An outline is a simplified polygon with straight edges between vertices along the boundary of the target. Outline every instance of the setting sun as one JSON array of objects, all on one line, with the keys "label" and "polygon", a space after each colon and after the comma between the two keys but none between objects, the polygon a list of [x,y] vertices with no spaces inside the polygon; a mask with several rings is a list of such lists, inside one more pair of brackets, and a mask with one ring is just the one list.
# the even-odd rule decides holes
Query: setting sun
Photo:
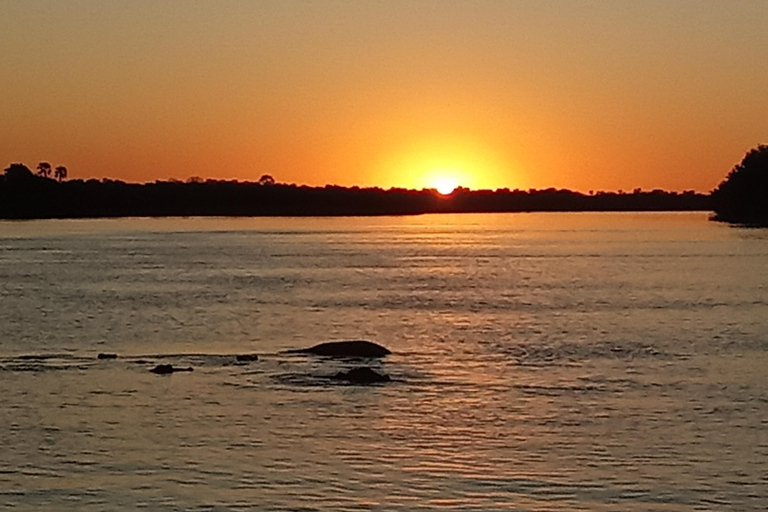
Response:
[{"label": "setting sun", "polygon": [[424,133],[400,133],[396,127],[383,134],[370,134],[368,138],[377,140],[381,145],[377,148],[378,158],[373,159],[372,165],[360,165],[369,168],[368,174],[386,187],[391,186],[418,189],[435,189],[446,195],[460,186],[472,190],[487,188],[492,189],[500,187],[521,187],[524,181],[521,167],[501,146],[493,137],[472,133],[442,133],[434,126]]},{"label": "setting sun", "polygon": [[454,179],[450,178],[438,178],[435,182],[434,188],[442,195],[448,195],[452,193],[456,189],[458,185]]}]

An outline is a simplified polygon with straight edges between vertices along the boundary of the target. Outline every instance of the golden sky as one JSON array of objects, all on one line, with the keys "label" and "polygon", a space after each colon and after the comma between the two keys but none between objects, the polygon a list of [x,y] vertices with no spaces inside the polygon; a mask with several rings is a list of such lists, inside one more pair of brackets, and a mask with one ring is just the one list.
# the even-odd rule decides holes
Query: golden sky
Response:
[{"label": "golden sky", "polygon": [[768,142],[768,7],[766,0],[707,1],[451,0],[323,1],[3,0],[0,6],[0,166],[22,161],[33,168],[41,160],[68,167],[71,178],[107,177],[140,182],[196,176],[250,181],[270,173],[278,182],[419,188],[435,186],[440,178],[473,188],[568,188],[579,191],[653,189],[710,191],[752,146]]}]

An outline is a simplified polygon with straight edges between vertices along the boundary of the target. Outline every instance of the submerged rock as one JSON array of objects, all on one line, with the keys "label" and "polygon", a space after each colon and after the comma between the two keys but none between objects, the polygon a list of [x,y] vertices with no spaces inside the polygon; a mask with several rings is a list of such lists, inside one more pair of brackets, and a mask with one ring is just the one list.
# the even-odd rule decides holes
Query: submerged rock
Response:
[{"label": "submerged rock", "polygon": [[149,371],[156,374],[170,374],[176,372],[190,372],[194,369],[190,367],[184,368],[177,368],[169,364],[159,364]]},{"label": "submerged rock", "polygon": [[380,373],[368,367],[361,367],[352,369],[346,372],[339,372],[330,378],[332,379],[345,381],[357,384],[364,384],[388,382],[392,380],[388,375]]},{"label": "submerged rock", "polygon": [[356,340],[352,341],[326,342],[311,347],[302,349],[288,350],[287,353],[303,353],[323,356],[336,357],[383,357],[391,353],[387,348],[372,342],[361,340]]},{"label": "submerged rock", "polygon": [[258,359],[258,355],[254,354],[240,354],[236,356],[236,360],[239,362],[248,362],[257,361]]}]

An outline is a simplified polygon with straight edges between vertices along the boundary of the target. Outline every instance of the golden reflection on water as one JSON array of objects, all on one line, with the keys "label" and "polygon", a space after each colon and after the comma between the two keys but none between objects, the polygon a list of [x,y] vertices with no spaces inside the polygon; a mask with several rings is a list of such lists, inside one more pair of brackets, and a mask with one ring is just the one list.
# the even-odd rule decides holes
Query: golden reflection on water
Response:
[{"label": "golden reflection on water", "polygon": [[[4,384],[0,453],[0,507],[19,510],[102,509],[203,510],[257,509],[262,510],[460,510],[761,510],[768,506],[763,490],[768,458],[765,441],[766,366],[764,277],[754,271],[768,263],[764,239],[706,222],[706,214],[601,215],[526,214],[334,219],[123,219],[107,221],[2,223],[2,284],[0,377]],[[370,338],[391,348],[394,354],[374,366],[395,379],[386,385],[365,387],[336,385],[326,378],[350,363],[279,354],[281,350],[330,339]],[[163,361],[195,371],[163,377],[149,373],[152,364]],[[258,362],[238,365],[232,354],[259,352]],[[117,352],[116,360],[96,360],[98,352]]]},{"label": "golden reflection on water", "polygon": [[617,217],[622,231],[631,236],[638,230],[657,230],[661,224],[669,229],[692,228],[700,235],[702,222],[710,215],[706,212],[695,212],[613,213],[553,213],[473,214],[433,214],[393,217],[308,217],[304,218],[282,217],[166,217],[148,218],[138,217],[95,219],[51,219],[14,221],[0,220],[0,237],[55,236],[139,232],[261,231],[273,231],[376,230],[426,229],[428,233],[448,233],[504,230],[513,232],[519,229],[529,235],[539,236],[550,231],[580,231],[588,235],[591,231],[617,228]]}]

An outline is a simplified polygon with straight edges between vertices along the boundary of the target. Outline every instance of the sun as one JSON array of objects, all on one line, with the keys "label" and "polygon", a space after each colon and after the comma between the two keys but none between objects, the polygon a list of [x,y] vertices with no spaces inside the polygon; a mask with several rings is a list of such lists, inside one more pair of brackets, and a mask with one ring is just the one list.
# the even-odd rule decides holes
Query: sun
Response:
[{"label": "sun", "polygon": [[518,165],[512,165],[507,155],[482,141],[477,141],[470,138],[439,136],[430,137],[425,135],[424,138],[415,137],[399,145],[393,145],[390,154],[382,156],[382,160],[371,167],[370,175],[380,175],[379,181],[382,186],[399,187],[417,190],[430,190],[447,198],[452,197],[465,190],[486,190],[513,185],[519,187],[516,171],[511,171]]},{"label": "sun", "polygon": [[442,195],[449,195],[459,186],[455,179],[446,177],[442,177],[436,179],[434,183],[434,188]]}]

